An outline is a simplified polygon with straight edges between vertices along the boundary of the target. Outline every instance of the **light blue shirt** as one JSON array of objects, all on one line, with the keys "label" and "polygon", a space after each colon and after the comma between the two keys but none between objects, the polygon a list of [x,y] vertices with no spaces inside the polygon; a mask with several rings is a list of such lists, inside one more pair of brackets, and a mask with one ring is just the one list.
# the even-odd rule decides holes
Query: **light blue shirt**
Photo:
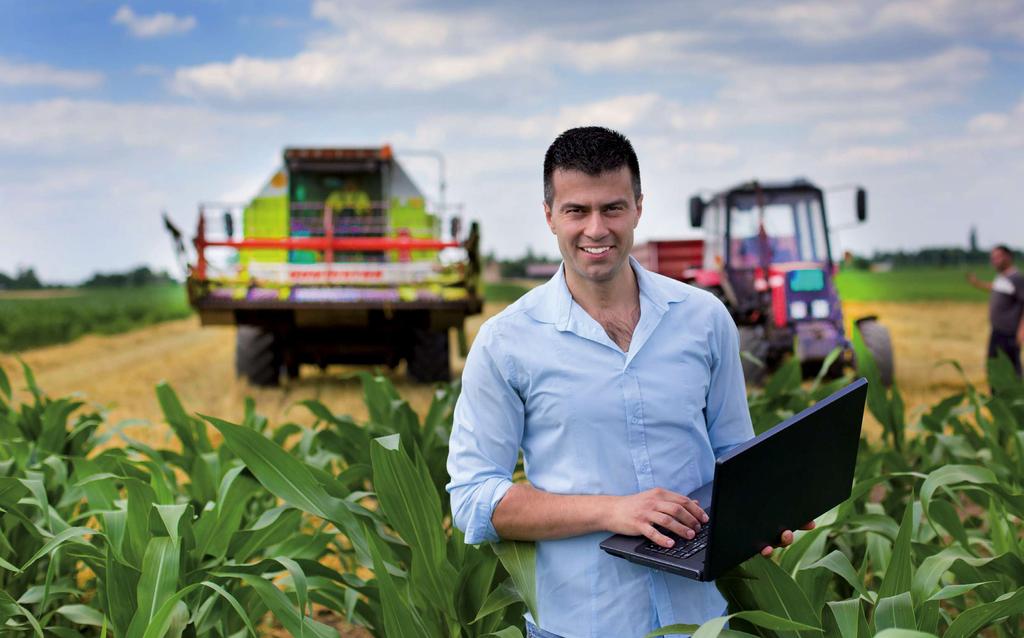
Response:
[{"label": "light blue shirt", "polygon": [[[659,486],[686,495],[713,478],[715,458],[753,436],[739,354],[737,329],[724,305],[710,293],[648,271],[629,258],[639,284],[641,314],[627,353],[620,349],[597,322],[572,299],[561,268],[556,275],[483,324],[469,354],[462,379],[462,391],[455,409],[448,464],[453,518],[469,544],[499,540],[490,517],[509,487],[519,451],[523,450],[527,479],[538,489],[557,494],[629,495]],[[700,623],[724,613],[726,603],[713,585],[643,567],[604,553],[598,545],[608,532],[537,542],[538,626],[566,638],[642,636],[654,628],[674,623]]]}]

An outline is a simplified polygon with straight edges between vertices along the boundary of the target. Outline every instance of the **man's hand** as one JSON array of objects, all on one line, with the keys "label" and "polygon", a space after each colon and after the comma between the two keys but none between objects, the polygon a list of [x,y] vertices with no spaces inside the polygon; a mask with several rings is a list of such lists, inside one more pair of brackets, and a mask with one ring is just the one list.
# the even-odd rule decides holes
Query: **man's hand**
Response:
[{"label": "man's hand", "polygon": [[629,496],[616,497],[610,514],[608,531],[626,535],[643,536],[662,547],[670,547],[674,545],[674,541],[654,527],[656,525],[672,532],[683,538],[693,538],[702,524],[708,521],[707,515],[697,502],[679,494],[660,488],[656,488]]},{"label": "man's hand", "polygon": [[[794,539],[794,533],[790,530],[786,530],[781,534],[779,547],[785,547],[793,543]],[[762,556],[770,557],[774,550],[774,546],[766,546],[761,551]],[[813,520],[802,527],[801,530],[808,531],[814,529],[816,524]]]}]

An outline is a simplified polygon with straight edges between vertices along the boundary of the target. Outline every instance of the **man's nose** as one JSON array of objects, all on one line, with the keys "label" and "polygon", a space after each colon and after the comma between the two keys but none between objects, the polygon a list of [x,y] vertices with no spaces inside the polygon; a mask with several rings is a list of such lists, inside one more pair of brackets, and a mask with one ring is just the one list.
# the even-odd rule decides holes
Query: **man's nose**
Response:
[{"label": "man's nose", "polygon": [[607,233],[607,226],[604,218],[599,211],[594,211],[588,216],[584,230],[585,235],[591,238],[596,239],[603,238]]}]

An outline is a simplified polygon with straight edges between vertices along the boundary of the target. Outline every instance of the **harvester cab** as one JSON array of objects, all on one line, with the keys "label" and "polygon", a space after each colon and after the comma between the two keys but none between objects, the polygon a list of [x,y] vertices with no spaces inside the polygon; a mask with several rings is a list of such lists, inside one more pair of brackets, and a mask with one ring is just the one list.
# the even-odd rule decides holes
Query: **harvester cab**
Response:
[{"label": "harvester cab", "polygon": [[[754,360],[744,357],[744,368],[748,381],[758,381],[794,349],[807,374],[814,374],[836,347],[842,352],[836,368],[853,363],[853,351],[845,330],[841,304],[834,278],[837,268],[831,257],[830,235],[823,190],[803,179],[781,183],[746,182],[713,195],[707,202],[696,196],[690,202],[691,225],[704,228],[703,266],[693,275],[697,283],[716,292],[726,302],[740,330],[741,348]],[[886,384],[892,380],[892,353],[888,331],[873,317],[864,317],[856,322]],[[856,199],[857,218],[866,220],[866,192],[858,188]]]}]

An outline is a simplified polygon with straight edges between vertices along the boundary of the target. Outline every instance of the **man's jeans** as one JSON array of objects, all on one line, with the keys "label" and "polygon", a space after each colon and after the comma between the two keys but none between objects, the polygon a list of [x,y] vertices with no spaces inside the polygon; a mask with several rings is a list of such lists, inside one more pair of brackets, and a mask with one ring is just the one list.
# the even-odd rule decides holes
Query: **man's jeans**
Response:
[{"label": "man's jeans", "polygon": [[989,340],[988,353],[989,358],[995,358],[999,352],[1005,353],[1010,360],[1018,377],[1020,377],[1022,372],[1021,365],[1021,348],[1016,339],[1016,335],[992,332]]},{"label": "man's jeans", "polygon": [[527,633],[526,638],[561,638],[555,634],[545,631],[529,622],[526,622]]}]

